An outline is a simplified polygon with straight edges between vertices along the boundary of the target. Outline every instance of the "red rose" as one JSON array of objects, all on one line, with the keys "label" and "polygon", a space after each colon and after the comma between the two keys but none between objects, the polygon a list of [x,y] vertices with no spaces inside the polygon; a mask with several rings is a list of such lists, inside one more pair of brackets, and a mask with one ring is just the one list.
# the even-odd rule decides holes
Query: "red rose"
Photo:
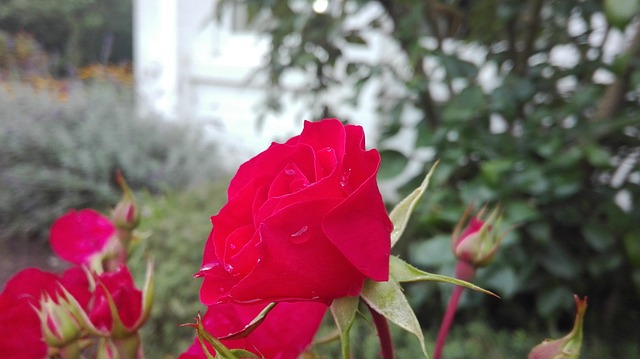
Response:
[{"label": "red rose", "polygon": [[[308,347],[317,331],[327,308],[324,304],[312,302],[292,302],[290,303],[280,303],[273,308],[262,323],[245,338],[221,340],[224,345],[231,349],[245,349],[261,357],[272,359],[296,359]],[[206,330],[215,337],[221,337],[241,330],[256,317],[265,306],[264,304],[241,305],[232,303],[223,303],[209,307],[203,319],[203,323]],[[207,359],[197,338],[193,344],[177,359]],[[209,347],[210,353],[214,353],[213,349]]]},{"label": "red rose", "polygon": [[47,353],[47,346],[43,340],[41,324],[38,314],[34,308],[39,308],[40,296],[46,293],[53,294],[57,289],[57,275],[32,268],[27,268],[18,273],[7,282],[4,290],[0,295],[0,358],[28,359],[45,358]]},{"label": "red rose", "polygon": [[381,158],[376,150],[365,150],[363,129],[358,126],[349,125],[345,126],[335,119],[327,119],[319,122],[305,122],[303,133],[282,144],[274,143],[265,151],[240,166],[228,189],[228,202],[212,220],[213,226],[204,251],[202,271],[197,274],[204,277],[200,295],[204,304],[213,304],[226,301],[247,302],[289,300],[313,300],[327,302],[339,297],[359,295],[365,278],[381,281],[388,280],[391,225],[375,179]]},{"label": "red rose", "polygon": [[105,248],[115,233],[116,228],[107,217],[91,209],[84,209],[79,211],[71,210],[56,220],[52,226],[50,234],[50,242],[53,250],[59,257],[73,263],[81,265],[90,263],[93,257],[100,254]]},{"label": "red rose", "polygon": [[117,270],[110,272],[106,272],[97,277],[96,281],[98,284],[92,296],[92,305],[88,310],[91,321],[95,327],[102,331],[111,332],[113,328],[113,319],[107,295],[104,289],[106,289],[113,300],[119,316],[127,330],[134,331],[142,323],[139,323],[143,314],[143,293],[135,287],[134,281],[130,272],[126,266],[120,266]]}]

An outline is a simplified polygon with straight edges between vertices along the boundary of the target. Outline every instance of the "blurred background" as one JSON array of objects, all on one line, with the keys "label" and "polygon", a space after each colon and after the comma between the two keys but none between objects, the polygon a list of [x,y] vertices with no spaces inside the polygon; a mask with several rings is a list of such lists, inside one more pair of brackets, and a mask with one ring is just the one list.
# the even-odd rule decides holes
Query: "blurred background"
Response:
[{"label": "blurred background", "polygon": [[[548,337],[560,337],[571,328],[574,312],[573,293],[589,297],[582,358],[640,358],[640,31],[640,0],[526,1],[498,0],[367,1],[355,0],[190,1],[186,0],[7,0],[0,2],[0,287],[17,270],[32,265],[57,271],[65,266],[51,257],[46,236],[52,220],[69,209],[90,207],[107,212],[119,197],[114,173],[119,168],[136,191],[143,210],[142,228],[152,234],[132,258],[140,278],[148,255],[155,257],[157,296],[153,317],[145,329],[146,350],[149,358],[172,358],[191,342],[193,332],[175,325],[189,321],[201,307],[197,299],[199,281],[188,279],[200,268],[200,254],[211,224],[208,219],[225,203],[227,184],[237,165],[269,145],[299,132],[305,119],[336,118],[365,127],[369,146],[379,148],[383,159],[379,175],[383,195],[390,207],[419,184],[426,169],[438,158],[439,167],[395,254],[426,270],[452,276],[455,261],[450,248],[450,234],[468,203],[504,206],[505,226],[518,225],[506,238],[494,263],[478,272],[476,283],[501,295],[501,300],[466,292],[444,355],[448,358],[524,358],[531,347]],[[451,289],[448,285],[420,284],[405,287],[432,347]],[[367,322],[355,328],[354,352],[373,359],[377,352],[374,330]],[[394,332],[399,358],[419,357],[419,345],[400,332]],[[329,357],[338,356],[336,343],[318,348]]]}]

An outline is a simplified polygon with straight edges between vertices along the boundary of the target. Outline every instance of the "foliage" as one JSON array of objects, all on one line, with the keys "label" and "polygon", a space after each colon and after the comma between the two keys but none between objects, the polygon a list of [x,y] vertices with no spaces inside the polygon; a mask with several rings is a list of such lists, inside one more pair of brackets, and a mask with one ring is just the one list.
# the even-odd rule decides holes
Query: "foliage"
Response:
[{"label": "foliage", "polygon": [[75,81],[66,81],[64,99],[46,89],[38,90],[20,82],[0,83],[4,88],[0,97],[0,144],[0,189],[0,240],[7,241],[42,236],[55,218],[71,208],[90,207],[104,209],[117,201],[120,192],[115,180],[116,169],[120,169],[134,189],[147,189],[153,192],[183,188],[217,177],[217,166],[209,157],[215,152],[214,145],[206,141],[199,132],[188,126],[152,118],[140,118],[136,117],[131,87],[117,83],[96,80],[83,83]]},{"label": "foliage", "polygon": [[193,330],[177,326],[192,321],[194,315],[207,309],[199,302],[198,295],[201,281],[193,279],[193,274],[199,270],[202,262],[201,253],[211,227],[210,216],[216,213],[226,200],[226,181],[207,183],[186,191],[153,196],[148,195],[141,198],[142,208],[141,231],[147,231],[151,236],[135,252],[130,261],[132,269],[139,276],[144,275],[147,255],[153,258],[155,263],[155,298],[152,316],[143,329],[143,341],[147,344],[145,348],[147,358],[160,358],[168,354],[178,355],[192,343],[194,336]]},{"label": "foliage", "polygon": [[[453,262],[448,235],[468,202],[503,204],[505,223],[519,225],[517,232],[507,237],[493,266],[478,273],[479,285],[499,292],[506,301],[516,300],[524,305],[517,310],[490,306],[492,319],[506,325],[540,328],[546,324],[554,325],[571,308],[563,299],[574,293],[588,295],[592,304],[586,321],[601,323],[602,335],[638,337],[640,278],[637,223],[640,219],[638,156],[640,149],[638,118],[640,33],[637,21],[610,26],[599,1],[561,2],[495,0],[479,2],[439,1],[334,1],[325,12],[317,12],[297,2],[248,0],[245,7],[254,27],[270,36],[272,46],[265,69],[274,88],[267,100],[275,109],[294,78],[315,116],[335,116],[348,119],[349,110],[374,100],[382,129],[383,167],[380,175],[401,184],[400,192],[417,187],[416,173],[410,169],[436,157],[442,161],[433,178],[433,191],[419,208],[411,230],[415,240],[398,251],[415,263],[450,274]],[[437,290],[415,296],[415,305],[425,306],[422,317],[426,319],[426,307],[442,294]],[[467,301],[467,309],[488,302],[481,298]]]},{"label": "foliage", "polygon": [[0,3],[0,29],[13,34],[23,31],[28,32],[44,45],[44,49],[49,53],[57,53],[59,58],[56,67],[56,71],[66,71],[68,66],[74,68],[94,62],[118,62],[132,59],[132,0],[111,1],[107,0],[38,0],[34,1],[8,0]]}]

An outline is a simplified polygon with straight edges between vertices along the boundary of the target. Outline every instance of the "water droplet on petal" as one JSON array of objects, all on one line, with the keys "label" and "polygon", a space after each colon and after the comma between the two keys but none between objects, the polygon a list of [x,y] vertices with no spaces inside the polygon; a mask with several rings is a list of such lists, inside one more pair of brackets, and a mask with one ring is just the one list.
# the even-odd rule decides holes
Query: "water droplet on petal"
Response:
[{"label": "water droplet on petal", "polygon": [[308,226],[303,226],[301,229],[291,235],[291,237],[296,237],[300,236],[305,233],[308,229]]},{"label": "water droplet on petal", "polygon": [[230,245],[229,243],[229,247],[231,250],[235,250],[236,249],[236,245],[232,243]]},{"label": "water droplet on petal", "polygon": [[228,263],[224,265],[224,269],[230,274],[232,275],[236,275],[238,274],[236,270],[231,264]]},{"label": "water droplet on petal", "polygon": [[342,189],[345,193],[349,194],[353,191],[349,182],[349,178],[351,174],[352,169],[347,169],[342,175],[340,179],[339,183]]},{"label": "water droplet on petal", "polygon": [[309,227],[305,225],[295,232],[290,236],[293,243],[302,243],[307,241],[309,237],[310,234],[308,232]]},{"label": "water droplet on petal", "polygon": [[209,263],[202,265],[199,271],[192,276],[195,278],[200,278],[205,276],[207,271],[209,271],[220,264],[216,262],[211,262],[213,263]]},{"label": "water droplet on petal", "polygon": [[292,169],[288,168],[284,170],[284,172],[287,176],[288,175],[292,176],[296,174],[296,171]]}]

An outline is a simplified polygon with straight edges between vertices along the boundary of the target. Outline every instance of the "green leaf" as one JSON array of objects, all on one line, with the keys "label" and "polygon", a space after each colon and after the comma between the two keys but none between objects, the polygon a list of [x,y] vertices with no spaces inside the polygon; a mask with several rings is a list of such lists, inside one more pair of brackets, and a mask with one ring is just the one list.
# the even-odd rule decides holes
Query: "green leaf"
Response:
[{"label": "green leaf", "polygon": [[391,246],[393,247],[400,238],[406,227],[409,219],[416,205],[421,198],[429,183],[431,177],[438,163],[437,161],[427,174],[421,185],[405,198],[398,203],[393,209],[389,215],[394,227],[394,228],[391,234]]},{"label": "green leaf", "polygon": [[394,256],[390,256],[390,273],[391,277],[398,282],[414,282],[427,281],[442,282],[461,286],[479,292],[497,297],[497,295],[473,284],[456,278],[426,272],[412,266],[406,262]]},{"label": "green leaf", "polygon": [[419,323],[403,292],[399,283],[391,276],[388,282],[377,282],[370,280],[366,280],[361,294],[364,301],[373,309],[397,325],[416,336],[419,340],[423,354],[428,359],[429,357],[426,350],[423,333]]},{"label": "green leaf", "polygon": [[350,359],[350,346],[349,333],[352,325],[355,319],[355,314],[356,314],[359,302],[359,297],[353,297],[346,297],[335,299],[331,305],[330,309],[337,326],[340,333],[341,349],[343,359]]},{"label": "green leaf", "polygon": [[275,307],[276,303],[270,303],[248,324],[241,330],[237,332],[231,333],[225,336],[220,337],[219,339],[235,339],[244,338],[250,334],[254,330],[263,322],[269,312]]}]

